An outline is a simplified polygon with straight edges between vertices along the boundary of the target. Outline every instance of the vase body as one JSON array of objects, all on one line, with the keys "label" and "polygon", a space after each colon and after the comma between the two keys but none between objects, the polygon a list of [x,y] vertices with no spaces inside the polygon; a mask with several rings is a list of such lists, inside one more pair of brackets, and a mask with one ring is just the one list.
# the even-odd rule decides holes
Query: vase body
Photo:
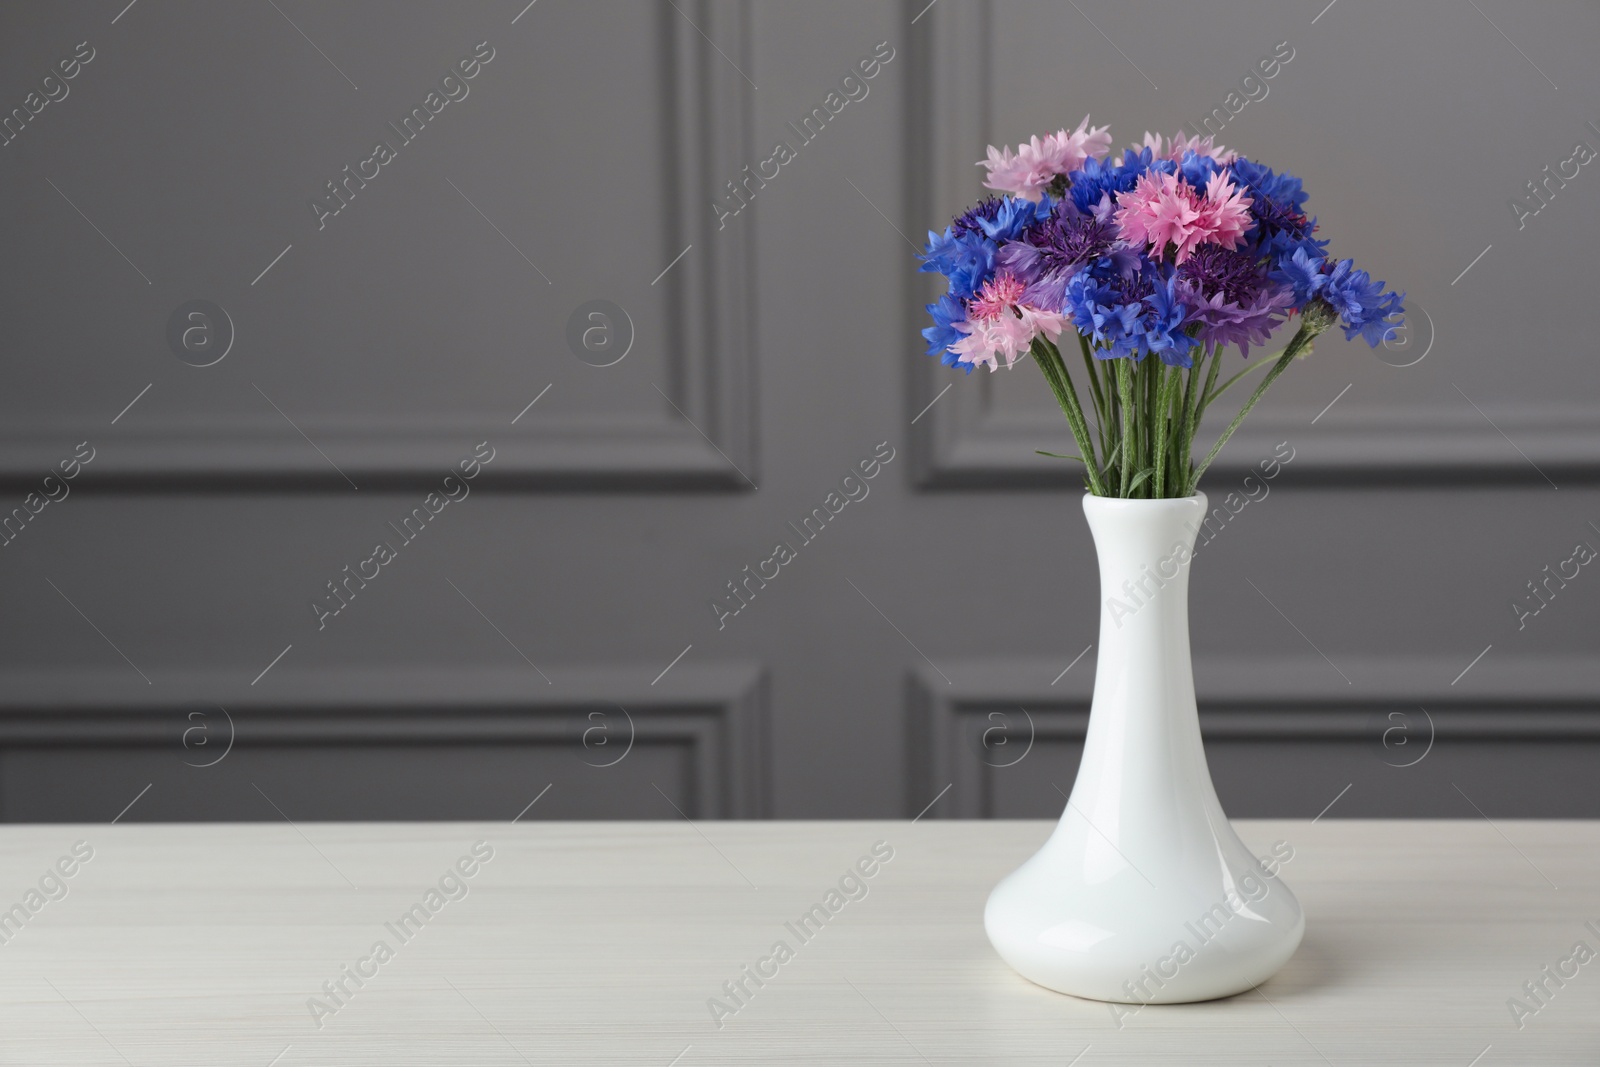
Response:
[{"label": "vase body", "polygon": [[1046,844],[991,892],[985,911],[986,932],[1001,957],[1023,976],[1052,990],[1098,1000],[1126,1003],[1176,1003],[1217,998],[1246,991],[1274,974],[1297,949],[1304,930],[1303,910],[1275,870],[1292,852],[1262,862],[1232,831],[1213,789],[1199,730],[1189,646],[1187,586],[1195,534],[1206,515],[1206,497],[1199,493],[1184,499],[1130,500],[1084,496],[1084,508],[1098,553],[1101,601],[1097,670],[1082,762],[1066,808]]}]

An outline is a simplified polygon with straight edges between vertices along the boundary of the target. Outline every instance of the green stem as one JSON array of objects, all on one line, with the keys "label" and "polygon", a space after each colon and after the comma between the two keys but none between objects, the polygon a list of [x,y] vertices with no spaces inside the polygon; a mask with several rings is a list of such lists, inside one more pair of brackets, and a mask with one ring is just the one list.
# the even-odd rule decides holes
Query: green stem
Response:
[{"label": "green stem", "polygon": [[1118,390],[1115,360],[1099,360],[1107,404],[1108,412],[1112,415],[1115,423],[1115,430],[1112,440],[1113,448],[1122,438],[1124,429],[1120,404],[1116,402],[1118,397]]},{"label": "green stem", "polygon": [[1104,425],[1106,417],[1105,406],[1105,397],[1100,385],[1098,375],[1088,341],[1082,334],[1078,334],[1078,340],[1090,387],[1091,394],[1102,436],[1102,445],[1104,441]]},{"label": "green stem", "polygon": [[1126,497],[1132,476],[1133,400],[1132,369],[1127,358],[1115,360],[1123,428],[1121,443],[1120,484],[1119,496]]},{"label": "green stem", "polygon": [[1203,401],[1207,385],[1215,379],[1220,358],[1220,349],[1215,345],[1202,349],[1202,355],[1192,371],[1192,384],[1198,381],[1208,357],[1211,362],[1210,367],[1205,369],[1206,383],[1193,391],[1192,402],[1185,412],[1183,459],[1183,468],[1185,476],[1185,497],[1194,494],[1197,477],[1193,469],[1192,454],[1193,441],[1198,429],[1203,408]]},{"label": "green stem", "polygon": [[1201,347],[1201,357],[1192,363],[1185,376],[1185,382],[1175,418],[1174,451],[1174,475],[1176,479],[1177,495],[1181,497],[1189,495],[1189,451],[1193,436],[1188,433],[1190,411],[1194,398],[1196,381],[1200,373],[1200,366],[1204,359],[1205,348]]},{"label": "green stem", "polygon": [[[1141,415],[1142,398],[1145,394],[1144,386],[1143,363],[1130,360],[1129,377],[1132,389],[1132,403],[1125,439],[1131,455],[1131,467],[1134,474],[1143,468],[1143,435],[1145,428],[1145,422]],[[1131,496],[1136,489],[1131,480],[1124,492],[1124,496]]]},{"label": "green stem", "polygon": [[1197,430],[1210,401],[1213,396],[1212,390],[1220,369],[1222,353],[1222,346],[1212,346],[1212,362],[1207,374],[1205,386],[1199,395],[1195,413],[1195,424]]},{"label": "green stem", "polygon": [[1270,365],[1283,354],[1281,350],[1269,356],[1262,357],[1256,362],[1248,365],[1233,376],[1221,386],[1208,394],[1205,398],[1207,404],[1213,401],[1234,384],[1247,375]]},{"label": "green stem", "polygon": [[1168,408],[1168,416],[1170,421],[1169,444],[1171,471],[1169,475],[1169,495],[1187,496],[1187,481],[1182,463],[1182,434],[1186,413],[1183,403],[1183,370],[1173,367]]},{"label": "green stem", "polygon": [[1301,326],[1289,344],[1240,411],[1220,436],[1195,472],[1196,483],[1238,427],[1275,380],[1303,350],[1309,346],[1320,331],[1311,324],[1303,321]]},{"label": "green stem", "polygon": [[1074,387],[1057,350],[1053,344],[1041,337],[1036,337],[1032,344],[1032,352],[1067,418],[1084,460],[1091,493],[1098,496],[1108,495],[1101,477],[1088,427]]},{"label": "green stem", "polygon": [[1157,374],[1158,382],[1158,409],[1155,428],[1156,440],[1154,455],[1155,466],[1153,496],[1157,498],[1163,498],[1166,481],[1165,475],[1168,464],[1168,437],[1172,400],[1177,379],[1176,368],[1170,375],[1164,365],[1158,364]]},{"label": "green stem", "polygon": [[1157,460],[1155,445],[1155,422],[1158,411],[1157,402],[1158,384],[1163,366],[1158,357],[1148,356],[1144,362],[1144,394],[1142,400],[1142,410],[1147,414],[1141,429],[1141,451],[1139,471],[1152,466]]}]

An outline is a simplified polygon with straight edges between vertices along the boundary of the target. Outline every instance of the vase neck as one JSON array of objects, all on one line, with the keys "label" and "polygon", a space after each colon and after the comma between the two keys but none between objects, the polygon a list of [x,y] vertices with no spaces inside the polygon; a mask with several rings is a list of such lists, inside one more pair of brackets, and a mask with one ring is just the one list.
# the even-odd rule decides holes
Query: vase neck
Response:
[{"label": "vase neck", "polygon": [[1100,635],[1092,709],[1081,766],[1072,793],[1072,804],[1099,826],[1145,824],[1151,834],[1203,835],[1207,823],[1222,817],[1207,771],[1195,700],[1188,630],[1188,578],[1196,532],[1205,516],[1206,498],[1198,493],[1190,498],[1142,501],[1085,497],[1085,510],[1097,550],[1101,587]]},{"label": "vase neck", "polygon": [[1188,498],[1165,500],[1127,500],[1085,497],[1085,510],[1097,552],[1100,581],[1100,663],[1103,668],[1109,658],[1167,657],[1181,653],[1186,665],[1188,660],[1187,596],[1190,564],[1197,532],[1205,517],[1206,497],[1198,494]]}]

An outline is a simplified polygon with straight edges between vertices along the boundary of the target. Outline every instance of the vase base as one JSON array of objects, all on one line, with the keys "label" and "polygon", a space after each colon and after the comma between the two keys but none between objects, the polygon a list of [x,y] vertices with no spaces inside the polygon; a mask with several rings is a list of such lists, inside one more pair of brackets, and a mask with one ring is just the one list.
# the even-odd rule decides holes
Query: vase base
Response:
[{"label": "vase base", "polygon": [[1276,974],[1297,951],[1305,931],[1304,912],[1278,869],[1294,853],[1286,841],[1274,844],[1272,864],[1253,856],[1219,811],[1201,819],[1206,834],[1192,836],[1187,846],[1145,852],[1136,866],[1121,864],[1136,847],[1129,841],[1113,852],[1070,805],[1065,822],[1037,852],[996,886],[985,905],[984,922],[989,940],[1003,960],[1030,982],[1067,995],[1111,1003],[1185,1003],[1219,999],[1248,991]]},{"label": "vase base", "polygon": [[[1131,1006],[1196,1003],[1223,999],[1251,991],[1281,970],[1298,948],[1304,927],[1294,930],[1274,952],[1264,953],[1249,961],[1231,960],[1214,974],[1202,969],[1201,956],[1175,972],[1161,971],[1159,960],[1112,976],[1098,968],[1084,968],[1081,960],[1059,961],[1053,966],[1038,967],[1039,959],[1018,959],[1001,952],[1002,959],[1025,980],[1047,990],[1084,1000]],[[1168,975],[1164,980],[1157,971]],[[1134,988],[1131,993],[1124,983]]]}]

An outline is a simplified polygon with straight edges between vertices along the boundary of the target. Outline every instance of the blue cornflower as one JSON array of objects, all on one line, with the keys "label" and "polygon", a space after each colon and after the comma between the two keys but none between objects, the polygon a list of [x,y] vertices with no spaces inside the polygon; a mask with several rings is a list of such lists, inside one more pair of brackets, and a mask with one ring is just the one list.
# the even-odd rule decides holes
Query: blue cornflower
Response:
[{"label": "blue cornflower", "polygon": [[1243,186],[1253,198],[1264,198],[1292,209],[1299,209],[1308,197],[1301,180],[1287,173],[1279,175],[1270,168],[1238,155],[1230,165],[1230,173],[1235,183]]},{"label": "blue cornflower", "polygon": [[1000,198],[987,198],[954,220],[952,230],[957,234],[969,233],[980,234],[998,243],[1016,239],[1025,229],[1050,217],[1054,203],[1047,195],[1037,202],[1009,196]]},{"label": "blue cornflower", "polygon": [[1152,150],[1147,147],[1139,151],[1127,149],[1119,165],[1109,158],[1103,162],[1092,157],[1086,160],[1082,170],[1072,172],[1068,177],[1071,183],[1068,194],[1079,210],[1090,214],[1100,202],[1103,195],[1109,195],[1113,203],[1120,193],[1131,191],[1141,175],[1152,170],[1164,173],[1176,173],[1177,165],[1168,160],[1154,160]]},{"label": "blue cornflower", "polygon": [[1078,273],[1066,285],[1064,311],[1071,314],[1075,327],[1098,346],[1095,356],[1102,359],[1131,358],[1137,362],[1154,351],[1169,365],[1188,367],[1193,364],[1188,352],[1198,343],[1185,332],[1190,317],[1179,296],[1176,277],[1169,268],[1161,270],[1148,263],[1136,274],[1119,274],[1113,258],[1109,257]]},{"label": "blue cornflower", "polygon": [[935,303],[925,306],[935,325],[923,329],[921,333],[928,342],[927,355],[941,357],[942,365],[954,367],[963,367],[969,375],[973,368],[973,364],[959,364],[957,354],[949,350],[949,346],[966,336],[952,325],[967,318],[967,312],[961,299],[947,293],[939,298]]},{"label": "blue cornflower", "polygon": [[1230,166],[1230,176],[1252,199],[1250,210],[1254,225],[1246,238],[1259,255],[1269,260],[1274,269],[1281,267],[1298,248],[1305,247],[1312,257],[1320,256],[1328,242],[1311,237],[1316,228],[1316,220],[1306,216],[1301,208],[1308,197],[1299,178],[1289,174],[1278,174],[1269,168],[1239,156]]},{"label": "blue cornflower", "polygon": [[1255,255],[1267,261],[1270,269],[1277,270],[1283,267],[1296,252],[1303,249],[1311,259],[1324,259],[1329,241],[1308,236],[1317,223],[1314,218],[1308,220],[1302,230],[1307,236],[1298,236],[1290,230],[1275,230],[1261,223],[1258,216],[1258,224],[1251,237],[1247,239],[1247,247],[1252,247]]},{"label": "blue cornflower", "polygon": [[1327,276],[1323,269],[1325,260],[1313,251],[1300,246],[1288,257],[1280,259],[1277,266],[1270,274],[1271,279],[1292,288],[1294,296],[1294,306],[1302,307],[1321,291],[1327,280]]},{"label": "blue cornflower", "polygon": [[949,292],[963,298],[970,298],[993,273],[998,244],[980,232],[967,231],[958,234],[948,227],[943,234],[929,233],[928,247],[922,256],[921,271],[943,274],[949,281]]},{"label": "blue cornflower", "polygon": [[1328,274],[1319,294],[1338,315],[1348,341],[1359,335],[1373,348],[1378,347],[1394,329],[1402,324],[1404,293],[1383,293],[1385,283],[1372,279],[1366,271],[1353,268],[1353,260],[1345,259],[1337,262]]},{"label": "blue cornflower", "polygon": [[950,229],[956,234],[984,234],[983,222],[991,222],[999,213],[1004,202],[1001,198],[986,197],[954,219]]},{"label": "blue cornflower", "polygon": [[1071,314],[1075,328],[1097,346],[1096,356],[1102,359],[1125,358],[1134,354],[1141,301],[1124,291],[1125,287],[1114,278],[1105,277],[1106,271],[1097,265],[1072,276],[1066,285],[1063,310]]},{"label": "blue cornflower", "polygon": [[1178,172],[1192,188],[1203,191],[1213,175],[1224,168],[1210,155],[1199,155],[1191,149],[1186,149],[1178,166]]},{"label": "blue cornflower", "polygon": [[987,199],[961,215],[941,234],[930,231],[920,271],[943,274],[949,281],[949,292],[963,298],[971,298],[994,273],[996,256],[1001,243],[1013,240],[1027,229],[1050,216],[1054,203],[1047,197],[1037,203],[1011,197]]},{"label": "blue cornflower", "polygon": [[1150,292],[1143,300],[1146,309],[1139,319],[1142,349],[1159,356],[1166,365],[1191,368],[1194,362],[1188,352],[1199,343],[1184,330],[1188,320],[1188,310],[1178,297],[1176,277],[1169,268],[1153,281]]}]

